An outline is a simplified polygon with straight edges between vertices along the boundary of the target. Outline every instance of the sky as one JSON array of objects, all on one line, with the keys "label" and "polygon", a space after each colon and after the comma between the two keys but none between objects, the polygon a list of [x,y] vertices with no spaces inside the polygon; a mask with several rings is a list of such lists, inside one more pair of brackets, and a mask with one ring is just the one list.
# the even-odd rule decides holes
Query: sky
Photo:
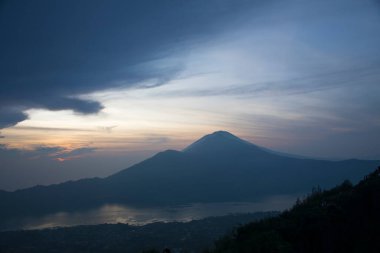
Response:
[{"label": "sky", "polygon": [[312,157],[334,159],[380,159],[379,143],[380,135],[380,2],[373,0],[267,0],[196,0],[190,1],[172,0],[106,1],[102,0],[62,1],[55,0],[15,1],[2,0],[0,7],[0,189],[13,190],[40,184],[49,184],[89,177],[104,177],[167,149],[181,150],[204,135],[219,130],[225,130],[261,146],[284,152]]}]

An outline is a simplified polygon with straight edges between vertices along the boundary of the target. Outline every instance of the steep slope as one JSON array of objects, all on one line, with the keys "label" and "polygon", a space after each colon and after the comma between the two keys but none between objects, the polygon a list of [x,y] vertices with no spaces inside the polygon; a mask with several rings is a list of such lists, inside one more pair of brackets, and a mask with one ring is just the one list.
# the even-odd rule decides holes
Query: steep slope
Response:
[{"label": "steep slope", "polygon": [[292,252],[296,253],[343,252],[354,253],[369,252],[380,252],[380,219],[379,215],[380,209],[380,167],[355,186],[347,181],[335,188],[327,191],[315,191],[304,200],[299,202],[289,211],[284,212],[278,217],[257,222],[241,227],[231,235],[219,240],[212,252],[218,253],[229,252],[253,253],[257,252],[264,253],[268,252],[288,253]]},{"label": "steep slope", "polygon": [[227,132],[221,131],[203,137],[182,151],[167,150],[131,167],[104,179],[89,179],[43,187],[36,187],[0,195],[0,213],[3,217],[36,213],[86,208],[107,203],[123,203],[135,205],[167,205],[200,202],[256,201],[271,195],[286,194],[299,194],[310,191],[313,186],[319,185],[324,188],[331,187],[346,179],[356,182],[364,175],[374,168],[380,165],[380,161],[371,161],[349,160],[337,162],[308,159],[298,159],[269,152],[255,145],[241,139]]}]

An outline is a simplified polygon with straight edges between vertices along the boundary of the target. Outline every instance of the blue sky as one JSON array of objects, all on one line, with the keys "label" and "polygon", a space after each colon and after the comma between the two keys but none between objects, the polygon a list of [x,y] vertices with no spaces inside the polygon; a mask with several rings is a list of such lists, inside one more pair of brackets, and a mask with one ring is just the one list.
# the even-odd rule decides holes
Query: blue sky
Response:
[{"label": "blue sky", "polygon": [[0,63],[0,158],[5,165],[0,168],[0,189],[12,189],[39,184],[47,184],[76,178],[108,175],[164,149],[181,149],[203,135],[221,129],[229,131],[256,144],[281,151],[315,157],[380,159],[377,147],[380,139],[379,95],[380,91],[380,2],[371,0],[295,1],[215,1],[112,1],[3,1],[0,5],[1,56]]}]

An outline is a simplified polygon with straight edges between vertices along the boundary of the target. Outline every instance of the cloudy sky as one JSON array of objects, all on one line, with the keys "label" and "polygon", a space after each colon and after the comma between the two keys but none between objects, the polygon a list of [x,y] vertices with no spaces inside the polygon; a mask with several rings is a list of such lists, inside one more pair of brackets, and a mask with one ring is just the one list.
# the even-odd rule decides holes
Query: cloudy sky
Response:
[{"label": "cloudy sky", "polygon": [[259,145],[280,151],[313,157],[380,159],[379,143],[380,137],[380,2],[373,0],[276,0],[263,1],[237,0],[150,0],[128,1],[25,0],[25,1],[0,1],[0,189],[10,190],[41,184],[55,183],[78,178],[110,175],[164,149],[182,149],[201,136],[217,130],[226,130]]}]

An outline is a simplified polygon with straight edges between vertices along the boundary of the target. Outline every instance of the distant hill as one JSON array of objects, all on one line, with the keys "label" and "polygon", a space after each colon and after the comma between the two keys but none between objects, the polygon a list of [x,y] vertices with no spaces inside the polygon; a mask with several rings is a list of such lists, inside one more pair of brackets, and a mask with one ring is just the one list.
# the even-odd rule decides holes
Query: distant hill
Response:
[{"label": "distant hill", "polygon": [[225,253],[229,252],[244,253],[317,253],[326,252],[365,253],[380,253],[380,166],[379,169],[369,175],[356,186],[347,181],[331,190],[326,191],[316,190],[303,201],[299,201],[291,210],[283,212],[280,216],[252,223],[238,228],[234,233],[217,241],[213,249],[208,253]]},{"label": "distant hill", "polygon": [[361,178],[379,165],[380,161],[349,160],[339,161],[327,161],[312,159],[297,158],[272,152],[241,139],[225,131],[219,131],[205,136],[182,151],[167,150],[129,168],[103,179],[96,178],[88,179],[48,186],[39,186],[13,192],[1,192],[0,197],[0,216],[4,218],[66,210],[67,211],[91,207],[108,203],[123,203],[131,205],[166,205],[202,202],[225,202],[256,201],[270,196],[282,194],[301,194],[310,191],[313,186],[319,186],[323,188],[332,187],[346,179],[356,182]]}]

